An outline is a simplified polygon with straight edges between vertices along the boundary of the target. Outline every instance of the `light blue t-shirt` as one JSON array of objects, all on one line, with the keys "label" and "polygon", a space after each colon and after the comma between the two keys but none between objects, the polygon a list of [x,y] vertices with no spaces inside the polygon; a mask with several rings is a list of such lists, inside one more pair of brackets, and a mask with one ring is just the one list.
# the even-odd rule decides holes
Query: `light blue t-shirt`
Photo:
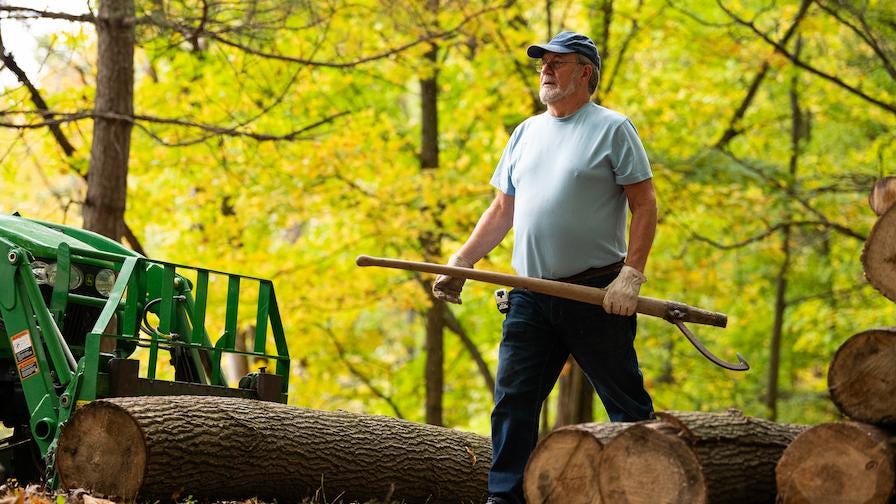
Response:
[{"label": "light blue t-shirt", "polygon": [[529,118],[514,129],[490,183],[504,193],[515,198],[513,225],[515,233],[512,266],[522,276],[555,279],[570,276],[592,267],[602,267],[622,260],[626,254],[627,200],[622,186],[636,183],[653,177],[647,156],[633,124],[623,115],[590,102],[568,117],[558,118],[546,112]]}]

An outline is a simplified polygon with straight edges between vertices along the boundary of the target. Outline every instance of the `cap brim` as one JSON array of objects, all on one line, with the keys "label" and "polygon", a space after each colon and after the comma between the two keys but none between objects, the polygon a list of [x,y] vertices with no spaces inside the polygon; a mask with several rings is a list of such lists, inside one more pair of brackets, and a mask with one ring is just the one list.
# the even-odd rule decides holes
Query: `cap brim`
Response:
[{"label": "cap brim", "polygon": [[527,54],[530,58],[542,58],[546,52],[561,53],[563,54],[574,53],[574,50],[561,46],[549,44],[536,44],[528,47]]}]

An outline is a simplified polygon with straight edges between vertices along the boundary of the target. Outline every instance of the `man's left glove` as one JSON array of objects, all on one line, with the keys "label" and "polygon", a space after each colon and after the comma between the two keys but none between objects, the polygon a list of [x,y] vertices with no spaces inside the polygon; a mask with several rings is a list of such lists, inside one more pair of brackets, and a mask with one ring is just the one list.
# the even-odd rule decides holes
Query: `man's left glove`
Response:
[{"label": "man's left glove", "polygon": [[646,281],[646,277],[642,273],[630,266],[624,265],[616,278],[607,287],[605,296],[603,302],[603,307],[607,313],[618,315],[631,315],[635,313],[640,287]]},{"label": "man's left glove", "polygon": [[[445,275],[438,275],[432,287],[432,292],[435,297],[440,300],[456,304],[462,304],[460,296],[466,278],[457,278]],[[446,265],[451,266],[469,268],[473,268],[473,263],[458,254],[453,254]]]}]

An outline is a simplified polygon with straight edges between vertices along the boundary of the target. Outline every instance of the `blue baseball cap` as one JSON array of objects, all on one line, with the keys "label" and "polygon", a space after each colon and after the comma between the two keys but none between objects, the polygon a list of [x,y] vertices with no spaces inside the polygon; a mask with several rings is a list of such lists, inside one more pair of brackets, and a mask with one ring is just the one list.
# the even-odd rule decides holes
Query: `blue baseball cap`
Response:
[{"label": "blue baseball cap", "polygon": [[601,68],[601,59],[595,44],[589,37],[578,33],[567,31],[563,31],[558,34],[546,44],[537,44],[529,46],[527,50],[527,55],[532,58],[542,58],[546,52],[561,53],[577,53],[583,55],[596,65],[599,71]]}]

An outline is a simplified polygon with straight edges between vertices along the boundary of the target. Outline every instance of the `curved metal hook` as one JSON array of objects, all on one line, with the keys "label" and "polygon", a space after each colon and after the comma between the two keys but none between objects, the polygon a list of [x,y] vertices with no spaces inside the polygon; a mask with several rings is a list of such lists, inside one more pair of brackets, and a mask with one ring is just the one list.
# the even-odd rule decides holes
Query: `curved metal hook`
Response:
[{"label": "curved metal hook", "polygon": [[716,365],[729,370],[738,371],[747,371],[750,367],[746,360],[738,352],[736,355],[739,363],[735,364],[724,361],[713,354],[703,346],[681,320],[669,320],[679,328],[684,335],[701,354]]}]

